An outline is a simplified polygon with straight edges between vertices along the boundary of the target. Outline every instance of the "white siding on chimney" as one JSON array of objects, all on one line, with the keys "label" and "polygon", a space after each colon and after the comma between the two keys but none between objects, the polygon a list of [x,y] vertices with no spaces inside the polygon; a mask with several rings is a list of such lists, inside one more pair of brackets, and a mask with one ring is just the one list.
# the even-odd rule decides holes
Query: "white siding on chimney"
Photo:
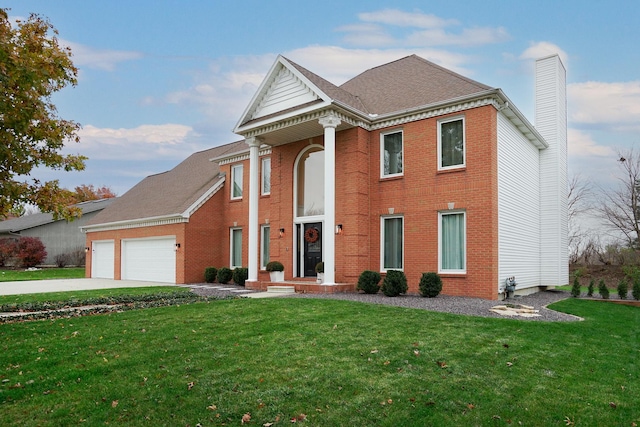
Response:
[{"label": "white siding on chimney", "polygon": [[497,129],[498,141],[498,250],[498,270],[499,286],[507,277],[516,276],[517,289],[539,286],[540,281],[540,220],[539,209],[540,197],[539,174],[539,151],[501,111],[498,115]]},{"label": "white siding on chimney", "polygon": [[535,127],[548,143],[549,148],[540,152],[540,185],[541,233],[541,285],[547,286],[568,284],[568,230],[567,205],[568,201],[567,176],[567,119],[566,96],[566,72],[560,58],[556,55],[536,60],[535,105]]}]

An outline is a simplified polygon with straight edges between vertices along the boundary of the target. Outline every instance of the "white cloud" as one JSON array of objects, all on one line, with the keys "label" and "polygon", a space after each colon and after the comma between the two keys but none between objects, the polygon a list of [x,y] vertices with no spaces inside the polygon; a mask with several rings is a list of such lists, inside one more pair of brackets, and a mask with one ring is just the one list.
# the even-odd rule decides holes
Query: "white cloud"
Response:
[{"label": "white cloud", "polygon": [[[425,14],[419,11],[407,12],[395,9],[386,9],[372,12],[361,13],[357,16],[361,22],[336,28],[345,33],[344,41],[354,46],[374,46],[378,47],[393,46],[476,46],[497,43],[508,40],[510,36],[504,27],[480,27],[464,28],[460,31],[454,32],[445,30],[449,26],[460,26],[459,20],[451,19],[446,19],[430,14]],[[395,36],[390,35],[392,30],[396,32]]]},{"label": "white cloud", "polygon": [[570,157],[603,157],[615,155],[615,151],[609,146],[600,145],[595,141],[594,141],[589,133],[573,128],[568,128],[568,151]]},{"label": "white cloud", "polygon": [[143,57],[142,53],[133,51],[122,51],[106,49],[99,49],[69,41],[61,40],[61,44],[70,47],[73,55],[72,59],[75,65],[80,68],[84,67],[109,71],[113,71],[118,63],[137,59]]},{"label": "white cloud", "polygon": [[159,157],[181,159],[186,157],[198,148],[188,140],[192,135],[193,129],[188,126],[177,124],[165,124],[161,125],[142,125],[135,128],[122,128],[118,129],[106,128],[100,128],[90,125],[84,126],[78,133],[80,140],[80,144],[71,144],[65,147],[65,152],[77,152],[88,157],[93,160],[147,160]]},{"label": "white cloud", "polygon": [[568,86],[570,120],[577,123],[608,128],[618,131],[640,131],[640,81],[606,83],[593,82],[575,83]]},{"label": "white cloud", "polygon": [[568,65],[568,56],[566,52],[558,46],[554,44],[549,42],[542,41],[533,43],[520,55],[520,60],[534,60],[555,54],[558,54],[564,65],[566,68]]}]

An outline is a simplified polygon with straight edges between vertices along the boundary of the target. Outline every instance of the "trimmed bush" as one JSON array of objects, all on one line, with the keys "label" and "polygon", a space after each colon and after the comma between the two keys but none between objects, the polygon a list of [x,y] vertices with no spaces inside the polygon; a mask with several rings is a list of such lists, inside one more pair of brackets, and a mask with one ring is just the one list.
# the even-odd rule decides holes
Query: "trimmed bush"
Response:
[{"label": "trimmed bush", "polygon": [[399,295],[407,292],[408,288],[406,276],[403,271],[395,270],[388,270],[384,279],[381,289],[384,295],[390,297],[395,297]]},{"label": "trimmed bush", "polygon": [[217,279],[220,284],[227,284],[232,278],[233,274],[232,270],[226,267],[221,267],[217,272]]},{"label": "trimmed bush", "polygon": [[315,268],[315,272],[318,273],[324,273],[324,262],[320,262],[316,264]]},{"label": "trimmed bush", "polygon": [[589,283],[587,294],[588,297],[593,297],[595,285],[594,279],[591,279]]},{"label": "trimmed bush", "polygon": [[15,249],[15,256],[21,266],[27,268],[34,267],[44,261],[47,255],[44,245],[39,238],[33,237],[22,237],[16,242]]},{"label": "trimmed bush", "polygon": [[380,290],[380,286],[381,274],[375,271],[365,270],[360,274],[357,285],[357,290],[362,290],[366,294],[376,294]]},{"label": "trimmed bush", "polygon": [[602,298],[605,299],[609,299],[609,291],[607,287],[606,286],[604,279],[601,279],[599,282],[598,287],[598,291]]},{"label": "trimmed bush", "polygon": [[635,278],[637,279],[634,279],[632,290],[632,295],[635,300],[640,300],[640,278]]},{"label": "trimmed bush", "polygon": [[433,272],[423,273],[420,280],[419,284],[420,294],[424,297],[432,298],[438,296],[442,289],[442,282],[441,278],[438,274]]},{"label": "trimmed bush", "polygon": [[70,257],[69,254],[64,253],[66,254],[59,254],[54,257],[54,261],[57,267],[59,268],[63,268],[68,265],[70,261]]},{"label": "trimmed bush", "polygon": [[206,283],[214,283],[216,279],[218,271],[216,267],[206,267],[205,270],[204,274],[204,278]]},{"label": "trimmed bush", "polygon": [[619,298],[623,299],[627,299],[628,287],[628,286],[627,282],[623,279],[618,283],[617,287],[617,291]]},{"label": "trimmed bush", "polygon": [[277,261],[271,261],[265,266],[266,271],[270,272],[277,271],[284,271],[284,266],[281,262]]},{"label": "trimmed bush", "polygon": [[579,280],[579,274],[575,274],[571,290],[571,296],[576,298],[581,296],[581,286]]},{"label": "trimmed bush", "polygon": [[233,270],[233,275],[232,273],[233,280],[235,284],[241,286],[245,286],[245,283],[248,277],[248,268],[238,267]]}]

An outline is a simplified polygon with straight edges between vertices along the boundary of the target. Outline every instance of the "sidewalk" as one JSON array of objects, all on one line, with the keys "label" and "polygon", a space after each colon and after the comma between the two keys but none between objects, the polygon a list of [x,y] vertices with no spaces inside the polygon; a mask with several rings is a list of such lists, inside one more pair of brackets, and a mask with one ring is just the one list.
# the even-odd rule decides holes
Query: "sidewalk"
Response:
[{"label": "sidewalk", "polygon": [[52,292],[57,292],[100,289],[121,288],[148,287],[155,286],[176,286],[173,284],[167,283],[135,281],[118,280],[91,278],[84,278],[80,279],[66,279],[44,280],[0,282],[0,295],[13,295]]}]

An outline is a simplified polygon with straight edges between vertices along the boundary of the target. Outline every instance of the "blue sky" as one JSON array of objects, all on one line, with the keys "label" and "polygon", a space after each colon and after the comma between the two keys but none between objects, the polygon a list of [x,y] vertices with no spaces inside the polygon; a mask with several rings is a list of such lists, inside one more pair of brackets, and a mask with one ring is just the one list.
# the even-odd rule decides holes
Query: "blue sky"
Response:
[{"label": "blue sky", "polygon": [[60,40],[72,47],[79,72],[78,87],[65,89],[54,98],[61,116],[81,123],[81,143],[68,146],[65,151],[90,157],[84,172],[36,171],[38,178],[57,179],[68,189],[80,184],[107,185],[121,195],[144,177],[170,169],[193,152],[241,139],[231,131],[278,54],[282,54],[337,85],[367,69],[414,53],[493,87],[500,87],[533,124],[533,59],[559,52],[568,71],[570,172],[606,186],[617,168],[615,150],[629,148],[640,140],[640,3],[636,1],[503,1],[491,0],[462,2],[440,1],[273,1],[58,0],[4,0],[11,17],[26,17],[33,12],[47,17],[58,30]]}]

